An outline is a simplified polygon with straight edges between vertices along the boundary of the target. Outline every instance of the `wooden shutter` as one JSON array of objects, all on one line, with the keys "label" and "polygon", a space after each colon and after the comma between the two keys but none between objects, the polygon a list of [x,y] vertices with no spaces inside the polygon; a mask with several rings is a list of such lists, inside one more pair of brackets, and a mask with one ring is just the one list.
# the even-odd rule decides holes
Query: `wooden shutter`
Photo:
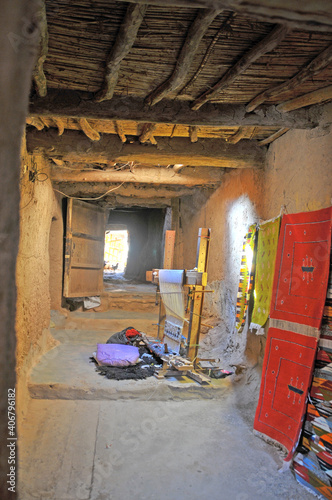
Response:
[{"label": "wooden shutter", "polygon": [[64,289],[63,293],[64,297],[82,297],[100,295],[103,289],[104,246],[105,232],[105,211],[100,207],[77,200],[68,199],[67,212],[64,281]]}]

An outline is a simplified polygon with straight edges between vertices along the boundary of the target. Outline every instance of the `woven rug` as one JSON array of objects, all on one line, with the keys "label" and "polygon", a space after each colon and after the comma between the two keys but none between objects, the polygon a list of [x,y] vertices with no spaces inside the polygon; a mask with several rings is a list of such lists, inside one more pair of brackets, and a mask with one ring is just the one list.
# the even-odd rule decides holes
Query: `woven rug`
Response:
[{"label": "woven rug", "polygon": [[254,424],[254,429],[283,445],[288,452],[287,461],[292,457],[299,439],[306,407],[306,402],[308,391],[311,381],[318,339],[314,337],[307,336],[275,328],[270,328],[268,334],[265,353],[260,394]]},{"label": "woven rug", "polygon": [[278,245],[271,306],[270,325],[265,353],[260,394],[254,425],[255,430],[283,445],[288,452],[286,461],[290,461],[297,446],[304,419],[308,390],[311,383],[312,375],[327,289],[330,263],[331,235],[331,207],[320,211],[288,215],[283,217]]},{"label": "woven rug", "polygon": [[279,239],[273,288],[270,317],[313,327],[320,328],[325,300],[329,273],[331,240],[331,207],[319,211],[287,215],[283,217]]},{"label": "woven rug", "polygon": [[281,217],[276,218],[276,219],[260,225],[258,233],[258,237],[256,261],[256,269],[254,295],[254,307],[251,320],[250,329],[256,329],[258,334],[265,334],[263,327],[269,316],[275,265],[278,241],[280,223]]},{"label": "woven rug", "polygon": [[256,229],[256,224],[254,224],[249,227],[248,233],[244,237],[241,261],[240,276],[237,296],[236,311],[236,328],[240,333],[244,326],[246,318],[249,300],[253,287],[254,266],[253,265],[254,259],[255,243],[257,230]]}]

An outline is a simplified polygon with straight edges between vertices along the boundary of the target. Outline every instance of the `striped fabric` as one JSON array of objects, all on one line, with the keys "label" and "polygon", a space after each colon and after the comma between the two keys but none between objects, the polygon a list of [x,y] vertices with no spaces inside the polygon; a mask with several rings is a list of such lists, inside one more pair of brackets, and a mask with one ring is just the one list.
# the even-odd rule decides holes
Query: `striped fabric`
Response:
[{"label": "striped fabric", "polygon": [[240,333],[244,326],[246,318],[249,300],[253,288],[254,268],[254,256],[257,227],[255,223],[249,227],[248,233],[244,237],[241,263],[239,284],[237,296],[236,313],[236,328]]}]

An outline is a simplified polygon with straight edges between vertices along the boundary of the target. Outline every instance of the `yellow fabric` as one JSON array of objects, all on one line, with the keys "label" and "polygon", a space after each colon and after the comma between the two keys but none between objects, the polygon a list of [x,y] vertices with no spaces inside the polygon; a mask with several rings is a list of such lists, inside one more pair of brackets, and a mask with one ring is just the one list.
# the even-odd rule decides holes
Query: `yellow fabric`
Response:
[{"label": "yellow fabric", "polygon": [[254,294],[254,307],[252,315],[250,329],[258,329],[264,326],[269,316],[275,265],[280,225],[281,216],[273,220],[259,226],[256,262],[256,270]]}]

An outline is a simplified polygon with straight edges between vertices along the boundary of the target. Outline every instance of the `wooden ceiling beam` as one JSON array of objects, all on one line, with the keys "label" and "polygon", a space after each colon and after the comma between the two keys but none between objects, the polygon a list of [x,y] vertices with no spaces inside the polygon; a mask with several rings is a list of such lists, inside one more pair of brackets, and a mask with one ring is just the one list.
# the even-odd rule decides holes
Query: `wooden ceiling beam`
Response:
[{"label": "wooden ceiling beam", "polygon": [[197,110],[204,104],[218,95],[223,90],[230,86],[235,80],[249,68],[249,66],[262,56],[271,51],[286,37],[290,30],[287,26],[275,26],[271,32],[242,56],[223,76],[214,86],[206,91],[193,101],[192,106],[191,106],[193,110]]},{"label": "wooden ceiling beam", "polygon": [[106,61],[106,69],[105,80],[102,89],[96,94],[95,99],[98,102],[112,98],[118,79],[121,62],[127,55],[133,46],[140,26],[143,20],[148,5],[138,5],[129,4],[125,16],[118,33],[113,47]]},{"label": "wooden ceiling beam", "polygon": [[186,78],[202,39],[212,22],[220,12],[219,10],[212,9],[214,10],[203,10],[199,11],[195,19],[191,25],[177,60],[175,68],[170,78],[168,79],[152,92],[150,94],[146,99],[147,104],[152,106],[180,88],[185,84]]},{"label": "wooden ceiling beam", "polygon": [[315,128],[318,124],[322,112],[318,109],[304,109],[283,114],[277,111],[274,106],[262,107],[254,113],[248,114],[244,105],[222,104],[207,103],[199,112],[191,110],[189,102],[178,100],[164,100],[151,107],[145,104],[143,99],[134,97],[122,97],[114,96],[112,100],[97,103],[93,101],[92,93],[73,91],[61,91],[54,89],[50,89],[47,96],[43,99],[36,96],[30,102],[29,117],[64,117],[129,121],[148,123],[159,123],[225,127],[255,126],[282,127],[305,129]]},{"label": "wooden ceiling beam", "polygon": [[47,83],[45,75],[43,66],[47,56],[48,52],[48,32],[46,12],[45,0],[41,0],[38,4],[38,8],[37,17],[39,28],[40,35],[39,48],[39,52],[36,63],[33,73],[33,80],[35,84],[38,93],[40,97],[46,96],[47,92]]},{"label": "wooden ceiling beam", "polygon": [[208,167],[185,167],[179,173],[175,173],[171,168],[159,167],[138,167],[132,172],[129,170],[86,171],[70,170],[56,166],[52,166],[50,172],[51,179],[56,183],[89,183],[121,183],[176,186],[212,186],[220,184],[224,172],[220,169],[211,169]]},{"label": "wooden ceiling beam", "polygon": [[282,113],[291,111],[302,108],[307,106],[324,102],[332,99],[332,85],[325,87],[290,100],[282,103],[276,106],[276,109]]},{"label": "wooden ceiling beam", "polygon": [[243,141],[236,145],[217,139],[201,139],[195,143],[191,143],[189,138],[159,138],[157,146],[137,142],[131,143],[122,143],[116,135],[104,134],[98,142],[92,142],[78,131],[68,130],[63,136],[59,137],[54,129],[39,131],[34,129],[26,132],[28,152],[33,152],[39,150],[50,156],[71,162],[99,163],[120,162],[124,163],[131,162],[153,165],[165,166],[179,164],[194,166],[202,166],[238,168],[250,168],[263,167],[265,160],[265,152],[257,146],[256,141]]},{"label": "wooden ceiling beam", "polygon": [[[166,186],[141,185],[127,184],[122,186],[114,192],[114,196],[117,195],[132,199],[134,197],[137,199],[155,199],[180,197],[192,194],[194,188],[174,185]],[[85,195],[89,196],[92,195],[99,196],[111,189],[112,185],[111,183],[101,182],[93,184],[85,182],[67,183],[58,183],[53,180],[59,190],[70,196],[80,197]],[[109,196],[112,196],[112,191]]]},{"label": "wooden ceiling beam", "polygon": [[254,98],[246,107],[247,112],[251,112],[267,100],[285,92],[294,90],[304,82],[320,73],[323,70],[332,62],[332,44],[301,69],[297,74],[290,79],[280,84],[265,91]]},{"label": "wooden ceiling beam", "polygon": [[[241,14],[263,22],[288,24],[291,28],[314,31],[317,30],[328,31],[332,31],[332,2],[325,0],[295,0],[291,1],[287,0],[186,0],[149,0],[149,5],[157,5],[166,8],[172,7],[197,8],[228,10],[232,10]],[[120,0],[138,4],[144,4],[147,0]]]}]

